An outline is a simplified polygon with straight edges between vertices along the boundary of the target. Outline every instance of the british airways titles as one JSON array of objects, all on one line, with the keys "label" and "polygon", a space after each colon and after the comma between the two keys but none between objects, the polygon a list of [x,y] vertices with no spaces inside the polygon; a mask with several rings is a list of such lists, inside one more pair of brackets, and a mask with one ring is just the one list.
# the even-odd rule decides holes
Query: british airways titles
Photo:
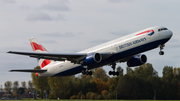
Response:
[{"label": "british airways titles", "polygon": [[122,49],[130,46],[134,44],[135,44],[146,41],[147,40],[144,36],[144,38],[142,38],[138,40],[132,41],[134,42],[129,42],[119,46],[119,49]]}]

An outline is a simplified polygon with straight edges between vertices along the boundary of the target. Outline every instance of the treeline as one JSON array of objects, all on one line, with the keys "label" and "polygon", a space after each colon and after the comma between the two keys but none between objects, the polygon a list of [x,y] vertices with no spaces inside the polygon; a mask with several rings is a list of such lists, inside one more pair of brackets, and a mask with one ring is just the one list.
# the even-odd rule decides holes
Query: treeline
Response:
[{"label": "treeline", "polygon": [[[120,67],[117,68],[117,71],[119,71],[120,76],[110,77],[106,74],[105,70],[101,68],[97,68],[93,70],[93,74],[92,76],[80,75],[78,77],[74,76],[62,77],[37,77],[36,78],[35,73],[32,73],[33,84],[37,90],[41,91],[41,98],[46,95],[44,93],[48,94],[48,97],[54,99],[58,98],[61,99],[117,99],[130,99],[151,99],[155,98],[161,100],[175,99],[180,99],[180,68],[174,68],[170,66],[165,66],[163,69],[163,75],[162,77],[158,77],[158,72],[153,68],[152,64],[147,63],[141,66],[137,67],[133,69],[128,67],[126,69],[127,72],[124,76],[123,71],[124,70]],[[39,67],[34,68],[38,70]]]},{"label": "treeline", "polygon": [[29,94],[31,92],[37,92],[33,85],[32,81],[28,81],[28,86],[25,81],[21,82],[21,86],[20,86],[18,81],[10,82],[12,81],[6,81],[4,84],[4,89],[1,84],[0,90],[1,92],[4,91],[8,92],[4,94],[3,97],[7,97],[11,98],[15,97],[19,97],[25,92],[27,92]]}]

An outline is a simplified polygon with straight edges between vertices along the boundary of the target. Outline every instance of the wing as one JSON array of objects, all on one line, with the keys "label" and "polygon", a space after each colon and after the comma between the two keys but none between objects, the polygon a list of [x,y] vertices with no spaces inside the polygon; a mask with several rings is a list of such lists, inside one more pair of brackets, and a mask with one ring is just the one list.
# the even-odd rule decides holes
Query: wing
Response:
[{"label": "wing", "polygon": [[82,53],[78,54],[80,53],[76,54],[60,54],[56,53],[58,54],[54,53],[42,53],[28,52],[22,52],[10,51],[6,53],[18,54],[21,55],[25,55],[35,58],[39,58],[52,60],[59,61],[63,61],[67,60],[72,61],[78,58],[83,58],[88,55],[86,54],[80,54]]},{"label": "wing", "polygon": [[[47,59],[52,60],[59,61],[63,61],[67,60],[73,62],[79,62],[77,61],[81,60],[87,56],[88,54],[83,53],[71,54],[62,54],[56,53],[58,54],[54,53],[42,53],[28,52],[22,52],[12,51],[8,51],[10,52],[6,52],[9,53],[23,55],[25,55],[35,58]],[[114,52],[109,52],[105,53],[98,53],[102,55],[103,59],[107,58],[114,54]]]},{"label": "wing", "polygon": [[13,71],[18,72],[35,72],[42,73],[47,71],[48,70],[36,69],[25,69],[23,70],[11,70],[8,72],[15,72]]}]

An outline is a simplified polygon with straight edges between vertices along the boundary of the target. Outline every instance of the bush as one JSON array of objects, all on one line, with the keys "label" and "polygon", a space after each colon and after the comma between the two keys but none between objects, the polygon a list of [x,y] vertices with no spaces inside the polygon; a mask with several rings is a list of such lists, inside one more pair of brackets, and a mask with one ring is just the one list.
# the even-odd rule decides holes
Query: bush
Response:
[{"label": "bush", "polygon": [[90,99],[90,97],[93,92],[89,92],[86,94],[86,98],[89,99]]},{"label": "bush", "polygon": [[71,99],[78,99],[78,96],[76,95],[74,95],[69,98]]},{"label": "bush", "polygon": [[113,95],[110,93],[108,93],[108,95],[106,97],[107,100],[113,99]]},{"label": "bush", "polygon": [[95,98],[97,100],[102,100],[103,98],[104,97],[100,94],[101,95],[96,95]]},{"label": "bush", "polygon": [[95,96],[98,94],[94,93],[92,93],[89,97],[89,99],[92,99],[90,100],[95,99]]},{"label": "bush", "polygon": [[105,99],[108,94],[108,91],[107,90],[103,90],[101,93],[104,98]]}]

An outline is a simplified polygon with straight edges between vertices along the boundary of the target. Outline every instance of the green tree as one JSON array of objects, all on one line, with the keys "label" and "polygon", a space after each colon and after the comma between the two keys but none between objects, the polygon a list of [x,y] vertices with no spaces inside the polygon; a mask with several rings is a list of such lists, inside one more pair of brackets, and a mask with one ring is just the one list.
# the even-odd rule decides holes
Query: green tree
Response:
[{"label": "green tree", "polygon": [[102,94],[100,93],[104,90],[108,90],[108,88],[106,84],[107,83],[102,80],[98,78],[99,79],[95,79],[91,80],[91,82],[95,82],[96,84],[97,91],[96,89],[97,93],[96,91],[97,94]]},{"label": "green tree", "polygon": [[89,92],[96,92],[97,90],[97,85],[95,81],[84,81],[82,86],[82,90],[83,94],[85,94]]},{"label": "green tree", "polygon": [[133,75],[134,74],[132,68],[128,67],[126,67],[126,71],[128,75]]},{"label": "green tree", "polygon": [[117,84],[117,79],[116,81],[115,77],[111,77],[111,79],[110,77],[106,83],[107,87],[109,87],[109,90],[111,93],[115,91]]},{"label": "green tree", "polygon": [[93,74],[95,79],[100,79],[104,81],[107,81],[108,77],[108,75],[107,75],[105,70],[101,68],[96,68],[94,73]]},{"label": "green tree", "polygon": [[173,71],[173,67],[171,66],[164,66],[163,71],[163,77],[162,78],[163,82],[162,89],[164,89],[163,93],[164,99],[170,100],[171,99],[178,99],[178,80],[179,79],[175,78],[176,73]]},{"label": "green tree", "polygon": [[158,75],[157,71],[155,71],[152,65],[152,64],[147,63],[136,68],[133,71],[131,68],[127,67],[127,74],[125,75],[118,81],[117,90],[118,95],[122,98],[129,99],[152,99],[154,95],[154,90],[157,90],[157,87],[159,87],[159,85],[153,81],[160,80],[159,78],[158,80]]},{"label": "green tree", "polygon": [[51,89],[50,97],[53,98],[58,98],[59,97],[61,99],[65,99],[70,98],[71,94],[70,96],[71,88],[71,76],[67,76],[69,77],[58,77],[48,78],[48,83]]},{"label": "green tree", "polygon": [[119,73],[118,77],[122,77],[123,75],[123,71],[122,67],[118,66],[120,67],[117,67],[117,70]]},{"label": "green tree", "polygon": [[169,80],[170,82],[173,78],[174,77],[173,72],[173,67],[169,66],[165,66],[163,69],[163,73],[162,71],[163,75],[163,79],[168,82]]},{"label": "green tree", "polygon": [[[50,89],[50,88],[48,84],[48,80],[47,77],[38,77],[37,78],[36,73],[31,73],[32,80],[33,84],[38,91],[40,91],[40,96],[43,100],[44,95],[43,91],[46,90],[48,93]],[[33,69],[40,69],[40,67],[38,66]]]},{"label": "green tree", "polygon": [[104,98],[105,99],[106,99],[106,95],[107,96],[109,92],[107,90],[103,90],[101,93]]},{"label": "green tree", "polygon": [[153,64],[147,63],[145,64],[144,64],[140,66],[135,68],[134,72],[134,76],[135,75],[138,77],[146,79],[150,77],[155,76],[157,77],[158,75],[157,71],[155,71],[152,65]]}]

